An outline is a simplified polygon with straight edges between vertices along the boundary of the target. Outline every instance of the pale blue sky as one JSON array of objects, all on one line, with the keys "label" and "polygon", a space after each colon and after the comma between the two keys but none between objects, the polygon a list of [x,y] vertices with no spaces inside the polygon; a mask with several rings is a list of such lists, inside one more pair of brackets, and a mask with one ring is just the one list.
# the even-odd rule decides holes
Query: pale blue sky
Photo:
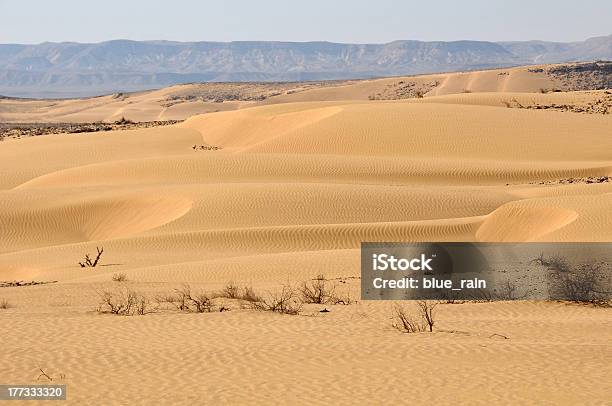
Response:
[{"label": "pale blue sky", "polygon": [[378,43],[401,39],[436,40],[521,40],[538,39],[556,41],[574,41],[612,33],[612,0],[587,0],[575,1],[553,0],[442,0],[412,1],[386,0],[365,1],[361,0],[253,0],[207,1],[185,0],[160,1],[156,0],[110,0],[98,1],[76,0],[0,0],[0,43],[37,43],[47,41],[97,42],[111,39],[203,41],[260,40],[307,41],[323,40],[335,42]]}]

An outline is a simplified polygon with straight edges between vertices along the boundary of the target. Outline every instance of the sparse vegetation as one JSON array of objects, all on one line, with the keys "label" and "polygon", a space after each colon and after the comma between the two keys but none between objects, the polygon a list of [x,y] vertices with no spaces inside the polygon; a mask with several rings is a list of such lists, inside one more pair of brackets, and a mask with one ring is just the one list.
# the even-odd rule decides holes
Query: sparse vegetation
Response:
[{"label": "sparse vegetation", "polygon": [[606,285],[604,282],[606,277],[600,264],[588,263],[575,267],[571,267],[565,271],[554,269],[551,275],[550,281],[551,289],[554,295],[564,300],[587,303],[598,304],[607,304],[606,295],[610,293],[605,291]]},{"label": "sparse vegetation", "polygon": [[307,304],[335,304],[348,305],[353,302],[348,292],[344,295],[340,295],[336,293],[337,285],[326,279],[324,275],[320,274],[310,281],[306,281],[301,284],[298,289],[303,302]]},{"label": "sparse vegetation", "polygon": [[421,317],[426,323],[428,327],[430,332],[433,332],[433,327],[435,323],[434,313],[437,303],[433,302],[423,301],[418,301],[417,304],[419,308]]},{"label": "sparse vegetation", "polygon": [[532,261],[546,267],[551,271],[548,278],[550,294],[554,297],[563,300],[604,305],[609,303],[608,295],[611,293],[607,291],[609,284],[609,275],[603,268],[604,263],[592,263],[592,262],[575,265],[570,264],[568,260],[560,255],[554,255],[547,257],[542,253]]},{"label": "sparse vegetation", "polygon": [[351,297],[350,293],[348,291],[344,294],[340,295],[337,294],[332,297],[330,303],[336,305],[349,305],[354,303],[355,302]]},{"label": "sparse vegetation", "polygon": [[252,308],[257,310],[268,311],[291,315],[298,315],[303,306],[303,302],[300,300],[295,291],[290,285],[284,285],[280,291],[268,292],[267,296],[263,297],[260,301],[252,302]]},{"label": "sparse vegetation", "polygon": [[212,312],[216,310],[213,300],[214,299],[213,295],[208,294],[203,291],[192,291],[191,287],[187,284],[185,284],[179,289],[175,289],[173,294],[158,296],[157,301],[159,304],[168,303],[175,307],[178,311],[201,313]]},{"label": "sparse vegetation", "polygon": [[330,284],[325,278],[324,275],[320,274],[312,280],[304,282],[300,285],[299,290],[304,303],[315,304],[325,304],[331,301],[334,296],[335,286]]},{"label": "sparse vegetation", "polygon": [[7,301],[9,300],[4,299],[0,299],[0,309],[7,309],[11,307],[11,304]]},{"label": "sparse vegetation", "polygon": [[593,184],[608,183],[612,182],[612,176],[587,176],[585,177],[580,177],[564,178],[544,181],[534,182],[530,182],[530,184],[551,185],[581,184]]},{"label": "sparse vegetation", "polygon": [[406,308],[400,305],[396,305],[393,312],[392,319],[392,327],[402,332],[407,333],[414,333],[426,331],[426,327],[422,320],[416,318],[408,312]]},{"label": "sparse vegetation", "polygon": [[[329,281],[321,275],[311,281],[300,284],[300,289],[295,289],[291,284],[283,285],[280,290],[271,291],[261,295],[251,287],[240,288],[235,282],[228,282],[221,291],[214,293],[208,293],[202,290],[193,290],[190,285],[186,284],[170,293],[159,294],[152,300],[145,295],[126,288],[114,290],[106,290],[100,293],[101,300],[96,310],[101,313],[107,313],[119,315],[142,315],[163,310],[177,310],[181,312],[201,313],[220,312],[231,310],[228,303],[218,300],[223,298],[242,302],[241,307],[256,310],[295,315],[300,313],[305,303],[314,304],[348,305],[354,302],[348,293],[344,295],[335,295],[335,285],[331,286]],[[125,274],[114,274],[113,280],[126,280]]]},{"label": "sparse vegetation", "polygon": [[240,297],[240,290],[238,286],[232,281],[231,281],[226,284],[226,285],[222,290],[220,294],[223,298],[224,297],[231,299],[236,299]]},{"label": "sparse vegetation", "polygon": [[405,333],[412,333],[428,331],[433,333],[433,328],[435,324],[435,309],[438,303],[423,300],[416,302],[418,310],[418,318],[409,313],[405,307],[398,305],[395,306],[392,316],[392,326],[398,330]]},{"label": "sparse vegetation", "polygon": [[197,313],[212,312],[215,307],[213,303],[212,296],[202,291],[192,292],[190,286],[185,284],[182,289],[177,290],[177,294],[182,297],[183,302],[187,303],[187,308]]},{"label": "sparse vegetation", "polygon": [[101,301],[97,309],[98,313],[108,313],[118,315],[130,316],[137,315],[143,315],[156,312],[158,309],[149,298],[139,293],[129,289],[124,289],[120,290],[112,291],[107,290],[102,292],[100,295]]},{"label": "sparse vegetation", "polygon": [[400,100],[414,98],[423,98],[425,94],[437,87],[440,83],[439,81],[435,81],[424,83],[419,83],[410,81],[401,80],[397,82],[388,84],[387,86],[376,93],[368,96],[368,100]]},{"label": "sparse vegetation", "polygon": [[611,86],[612,62],[608,61],[597,61],[591,62],[572,63],[559,65],[553,65],[546,70],[547,75],[551,76],[562,83],[563,90],[568,91],[588,90],[599,89],[609,89]]},{"label": "sparse vegetation", "polygon": [[127,281],[127,275],[124,273],[116,273],[112,275],[112,280],[116,282],[123,282]]},{"label": "sparse vegetation", "polygon": [[2,281],[4,282],[0,282],[0,288],[9,287],[17,287],[32,286],[46,284],[55,283],[58,281]]},{"label": "sparse vegetation", "polygon": [[181,120],[149,121],[145,122],[134,122],[127,120],[123,122],[119,121],[111,123],[98,122],[84,123],[0,123],[0,141],[7,139],[18,139],[53,134],[106,132],[107,131],[157,127],[162,126],[173,125],[183,121]]},{"label": "sparse vegetation", "polygon": [[79,264],[82,268],[89,267],[96,267],[98,264],[104,251],[103,246],[102,248],[96,247],[97,253],[96,258],[93,260],[91,259],[89,254],[86,254],[82,262],[79,262]]},{"label": "sparse vegetation", "polygon": [[241,295],[239,298],[245,301],[253,303],[255,302],[259,302],[262,300],[260,296],[256,293],[252,287],[244,287]]},{"label": "sparse vegetation", "polygon": [[193,145],[192,148],[193,150],[200,151],[214,151],[222,149],[223,148],[219,146],[209,145]]},{"label": "sparse vegetation", "polygon": [[[534,110],[549,110],[562,112],[566,112],[590,114],[602,114],[606,115],[612,113],[612,98],[610,95],[602,93],[596,98],[594,97],[588,101],[577,101],[566,104],[558,104],[553,102],[552,98],[549,103],[537,102],[533,99],[530,104],[522,104],[515,97],[509,101],[503,100],[502,103],[508,108],[514,108]],[[549,93],[560,92],[560,89],[540,89],[540,93]]]},{"label": "sparse vegetation", "polygon": [[519,294],[518,288],[515,283],[508,279],[500,285],[499,289],[495,290],[495,297],[500,300],[516,300],[521,299],[527,296],[527,293]]},{"label": "sparse vegetation", "polygon": [[114,124],[119,125],[135,124],[134,123],[133,121],[122,116],[121,119],[114,121]]},{"label": "sparse vegetation", "polygon": [[562,272],[568,272],[571,268],[569,263],[567,259],[557,254],[551,255],[550,257],[546,257],[542,251],[538,257],[533,260],[536,264],[544,266],[552,270],[556,270]]}]

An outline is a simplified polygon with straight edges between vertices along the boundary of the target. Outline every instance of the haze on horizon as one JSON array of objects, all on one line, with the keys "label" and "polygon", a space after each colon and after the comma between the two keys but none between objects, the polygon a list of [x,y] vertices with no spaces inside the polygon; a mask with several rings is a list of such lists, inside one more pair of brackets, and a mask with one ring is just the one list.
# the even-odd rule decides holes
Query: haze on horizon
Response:
[{"label": "haze on horizon", "polygon": [[423,2],[343,0],[333,2],[318,0],[297,3],[279,0],[218,2],[201,2],[193,0],[177,0],[170,8],[167,2],[156,0],[109,1],[93,3],[71,0],[59,0],[52,2],[39,2],[31,0],[0,0],[0,15],[4,16],[0,31],[0,43],[34,44],[44,42],[99,42],[116,39],[194,41],[324,41],[350,43],[384,43],[402,39],[451,41],[456,40],[509,41],[539,40],[564,42],[579,41],[592,37],[610,34],[609,25],[612,15],[612,2],[605,0],[592,0],[566,5],[553,0],[534,1],[493,2],[485,0],[468,0],[458,4],[454,1]]}]

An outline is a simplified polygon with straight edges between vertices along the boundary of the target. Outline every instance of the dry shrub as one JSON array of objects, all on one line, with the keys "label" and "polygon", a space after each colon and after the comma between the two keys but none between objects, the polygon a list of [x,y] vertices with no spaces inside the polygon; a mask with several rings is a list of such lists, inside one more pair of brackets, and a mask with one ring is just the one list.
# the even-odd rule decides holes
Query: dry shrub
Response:
[{"label": "dry shrub", "polygon": [[268,292],[268,296],[261,298],[261,301],[252,302],[252,308],[258,310],[275,312],[283,314],[296,315],[301,311],[303,304],[296,294],[295,290],[290,285],[284,285],[280,291]]},{"label": "dry shrub", "polygon": [[408,333],[423,332],[429,330],[429,332],[433,332],[433,328],[435,324],[435,313],[434,311],[437,303],[426,301],[417,301],[418,311],[418,318],[409,313],[406,308],[399,305],[395,306],[392,316],[392,326],[402,332]]},{"label": "dry shrub", "polygon": [[104,251],[103,246],[102,248],[96,247],[97,253],[96,258],[93,260],[91,259],[89,254],[85,254],[84,258],[82,262],[79,262],[79,264],[82,268],[89,267],[96,267],[98,264]]},{"label": "dry shrub", "polygon": [[123,282],[127,281],[127,275],[124,273],[116,273],[112,275],[112,280],[116,282]]},{"label": "dry shrub", "polygon": [[156,312],[158,309],[149,298],[139,293],[129,289],[121,289],[123,290],[111,291],[103,291],[100,295],[101,301],[98,306],[97,311],[101,313],[109,313],[117,315],[133,316],[134,315],[143,315]]},{"label": "dry shrub", "polygon": [[433,327],[435,323],[434,312],[437,303],[433,302],[423,301],[418,301],[417,304],[419,308],[421,318],[423,319],[429,328],[429,331],[432,332],[433,331]]},{"label": "dry shrub", "polygon": [[483,289],[477,288],[471,296],[475,301],[480,302],[490,302],[494,300],[494,296],[492,292],[486,289]]},{"label": "dry shrub", "polygon": [[309,281],[304,282],[300,285],[299,290],[304,303],[315,304],[325,304],[331,302],[335,295],[335,286],[330,284],[325,278],[324,275],[318,275],[317,277]]},{"label": "dry shrub", "polygon": [[188,307],[184,297],[180,297],[173,293],[167,294],[159,295],[155,298],[157,302],[160,306],[168,304],[180,311],[188,311]]},{"label": "dry shrub", "polygon": [[180,289],[175,289],[174,293],[160,296],[157,297],[157,302],[161,304],[164,303],[168,303],[174,306],[178,311],[202,313],[215,311],[216,307],[213,300],[213,296],[202,291],[194,292],[188,284],[184,284]]},{"label": "dry shrub", "polygon": [[575,267],[571,267],[566,271],[553,270],[549,280],[551,289],[555,295],[563,300],[597,304],[604,304],[608,302],[607,296],[610,292],[605,292],[606,282],[606,274],[599,264],[587,263]]},{"label": "dry shrub", "polygon": [[525,299],[528,295],[530,291],[523,291],[523,293],[519,293],[519,289],[515,283],[508,279],[500,285],[499,289],[496,290],[495,294],[495,298],[501,300],[520,300]]},{"label": "dry shrub", "polygon": [[222,290],[219,296],[231,299],[238,299],[240,296],[240,290],[238,286],[232,281],[231,281],[226,284],[226,285]]},{"label": "dry shrub", "polygon": [[392,326],[399,331],[407,333],[411,333],[422,332],[426,330],[426,326],[421,319],[417,319],[407,311],[407,309],[399,305],[395,305],[392,317]]},{"label": "dry shrub", "polygon": [[0,309],[7,309],[13,306],[7,301],[9,300],[4,299],[0,299]]},{"label": "dry shrub", "polygon": [[116,120],[114,123],[114,124],[121,125],[134,124],[133,120],[127,119],[123,116],[122,115],[121,119]]},{"label": "dry shrub", "polygon": [[571,270],[571,267],[567,259],[557,254],[552,255],[549,257],[545,257],[544,253],[540,253],[540,255],[532,261],[538,264],[546,267],[552,270],[562,272],[567,272]]},{"label": "dry shrub", "polygon": [[353,303],[349,293],[342,295],[336,294],[337,285],[332,283],[326,279],[324,275],[320,274],[312,280],[304,282],[299,286],[299,292],[304,303],[311,304],[325,304],[348,305]]},{"label": "dry shrub", "polygon": [[607,289],[610,284],[610,274],[603,269],[602,264],[592,263],[586,263],[575,266],[569,263],[566,258],[559,255],[553,255],[546,258],[543,253],[533,261],[548,268],[551,272],[548,276],[549,287],[550,291],[554,297],[564,300],[576,302],[599,304],[607,304],[609,301],[608,296],[610,293]]},{"label": "dry shrub", "polygon": [[134,307],[136,315],[143,315],[151,313],[154,313],[158,311],[158,307],[154,305],[152,301],[146,296],[138,294],[136,297],[135,307]]},{"label": "dry shrub", "polygon": [[345,293],[340,295],[336,294],[331,298],[330,303],[336,305],[350,305],[354,303],[355,302],[352,298],[349,292],[348,291]]},{"label": "dry shrub", "polygon": [[240,294],[239,298],[245,301],[252,303],[261,302],[262,298],[256,293],[252,287],[244,287],[241,294]]}]

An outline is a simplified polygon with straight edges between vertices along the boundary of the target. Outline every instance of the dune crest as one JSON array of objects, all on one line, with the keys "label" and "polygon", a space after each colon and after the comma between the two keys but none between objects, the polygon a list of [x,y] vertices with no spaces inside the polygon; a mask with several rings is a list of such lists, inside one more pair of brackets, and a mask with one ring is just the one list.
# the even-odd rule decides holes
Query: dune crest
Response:
[{"label": "dune crest", "polygon": [[476,233],[476,239],[479,241],[514,242],[521,242],[536,241],[557,230],[569,224],[578,218],[578,213],[558,207],[526,207],[509,204],[497,209],[491,213],[479,228]]}]

